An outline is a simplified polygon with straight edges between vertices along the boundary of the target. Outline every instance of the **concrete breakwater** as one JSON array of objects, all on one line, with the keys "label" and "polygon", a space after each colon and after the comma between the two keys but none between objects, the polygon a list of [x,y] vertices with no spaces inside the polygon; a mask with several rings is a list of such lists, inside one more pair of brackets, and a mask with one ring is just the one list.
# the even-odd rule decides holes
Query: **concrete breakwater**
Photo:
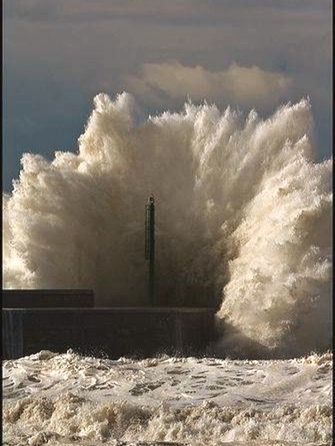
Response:
[{"label": "concrete breakwater", "polygon": [[[203,351],[214,336],[214,319],[215,309],[210,308],[124,307],[113,307],[109,308],[93,307],[93,294],[85,290],[81,300],[79,290],[58,290],[54,291],[30,290],[25,291],[3,290],[3,359],[14,359],[43,350],[65,352],[70,348],[84,354],[93,355],[106,355],[111,358],[118,358],[123,356],[148,357],[160,354],[173,354],[194,355]],[[33,299],[36,294],[39,308]],[[14,297],[11,304],[10,295]]]}]

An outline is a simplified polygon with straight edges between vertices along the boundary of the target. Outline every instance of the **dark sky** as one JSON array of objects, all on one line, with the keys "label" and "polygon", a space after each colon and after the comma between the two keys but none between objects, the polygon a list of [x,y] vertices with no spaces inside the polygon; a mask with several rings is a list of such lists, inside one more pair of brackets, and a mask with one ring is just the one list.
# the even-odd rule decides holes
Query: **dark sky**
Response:
[{"label": "dark sky", "polygon": [[222,108],[229,103],[246,111],[253,107],[265,116],[287,100],[295,101],[304,96],[310,96],[316,127],[316,139],[319,160],[329,157],[331,152],[331,69],[332,65],[331,42],[331,0],[87,0],[4,0],[4,105],[3,168],[4,190],[11,190],[11,180],[18,177],[21,155],[25,152],[40,153],[50,158],[55,150],[76,150],[78,136],[83,130],[92,105],[92,99],[99,91],[113,95],[124,90],[132,92],[145,114],[168,109],[178,109],[188,95],[196,103],[206,98]]}]

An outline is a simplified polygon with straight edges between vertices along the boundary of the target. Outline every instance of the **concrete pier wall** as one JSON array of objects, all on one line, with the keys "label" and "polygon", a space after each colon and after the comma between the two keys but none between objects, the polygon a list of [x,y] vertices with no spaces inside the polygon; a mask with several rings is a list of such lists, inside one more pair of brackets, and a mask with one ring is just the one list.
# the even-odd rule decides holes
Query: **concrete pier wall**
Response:
[{"label": "concrete pier wall", "polygon": [[51,290],[43,289],[10,289],[6,290],[2,290],[2,308],[43,308],[66,307],[94,307],[94,294],[93,290],[79,289],[55,289]]},{"label": "concrete pier wall", "polygon": [[[40,308],[35,308],[36,303],[32,294],[32,308],[2,308],[3,359],[13,359],[35,353],[41,350],[49,350],[59,352],[65,352],[70,348],[83,354],[99,356],[106,355],[111,358],[116,359],[122,356],[143,357],[148,357],[166,353],[172,355],[194,355],[201,354],[214,336],[214,318],[215,310],[206,308],[173,308],[151,307],[121,308],[102,308],[84,307],[85,303],[92,304],[91,298],[85,300],[89,293],[81,301],[81,306],[73,307],[74,301],[64,302],[64,295],[60,294],[53,300],[51,291],[48,303],[40,301]],[[8,307],[12,302],[7,295],[5,303]],[[50,307],[57,304],[62,306],[60,308]],[[27,294],[23,303],[28,304]],[[19,297],[15,304],[20,305]]]}]

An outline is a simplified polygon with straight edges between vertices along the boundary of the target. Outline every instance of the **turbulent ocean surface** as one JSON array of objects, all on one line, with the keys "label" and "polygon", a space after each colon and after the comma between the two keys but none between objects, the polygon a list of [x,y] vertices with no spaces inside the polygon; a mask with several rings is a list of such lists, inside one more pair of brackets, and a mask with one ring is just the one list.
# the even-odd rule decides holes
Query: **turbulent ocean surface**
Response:
[{"label": "turbulent ocean surface", "polygon": [[218,326],[224,323],[224,333],[211,354],[202,359],[165,357],[141,361],[121,359],[117,361],[46,352],[4,363],[4,422],[5,442],[12,445],[69,444],[158,444],[166,442],[205,446],[222,444],[285,445],[331,444],[331,378],[332,356],[327,352],[331,347],[331,258],[332,160],[318,162],[313,141],[313,118],[309,99],[282,106],[270,117],[262,118],[253,110],[246,116],[229,108],[221,111],[213,104],[196,105],[189,103],[178,113],[167,112],[146,118],[131,95],[123,92],[113,100],[105,94],[96,96],[93,110],[75,151],[57,151],[52,161],[39,155],[25,154],[19,179],[14,182],[12,193],[4,197],[4,288],[93,288],[99,306],[142,305],[147,302],[146,269],[143,258],[144,204],[152,192],[156,201],[156,290],[160,305],[185,306],[217,306]]},{"label": "turbulent ocean surface", "polygon": [[3,367],[4,415],[4,444],[9,445],[127,445],[178,444],[207,446],[214,445],[331,445],[331,391],[332,355],[328,353],[289,360],[238,360],[206,358],[185,358],[163,357],[138,361],[122,358],[118,360],[99,359],[92,357],[82,357],[69,350],[65,355],[44,351],[37,354],[12,361],[5,361]]}]

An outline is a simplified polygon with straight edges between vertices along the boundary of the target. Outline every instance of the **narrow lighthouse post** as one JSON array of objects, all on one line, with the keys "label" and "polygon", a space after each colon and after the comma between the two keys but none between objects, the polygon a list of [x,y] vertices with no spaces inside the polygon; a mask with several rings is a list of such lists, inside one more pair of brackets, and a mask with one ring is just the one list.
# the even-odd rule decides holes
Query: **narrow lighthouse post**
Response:
[{"label": "narrow lighthouse post", "polygon": [[155,274],[155,203],[153,195],[150,195],[147,203],[145,209],[145,259],[149,262],[148,275],[148,296],[150,304],[153,306],[155,302],[154,290],[155,280],[154,276]]}]

